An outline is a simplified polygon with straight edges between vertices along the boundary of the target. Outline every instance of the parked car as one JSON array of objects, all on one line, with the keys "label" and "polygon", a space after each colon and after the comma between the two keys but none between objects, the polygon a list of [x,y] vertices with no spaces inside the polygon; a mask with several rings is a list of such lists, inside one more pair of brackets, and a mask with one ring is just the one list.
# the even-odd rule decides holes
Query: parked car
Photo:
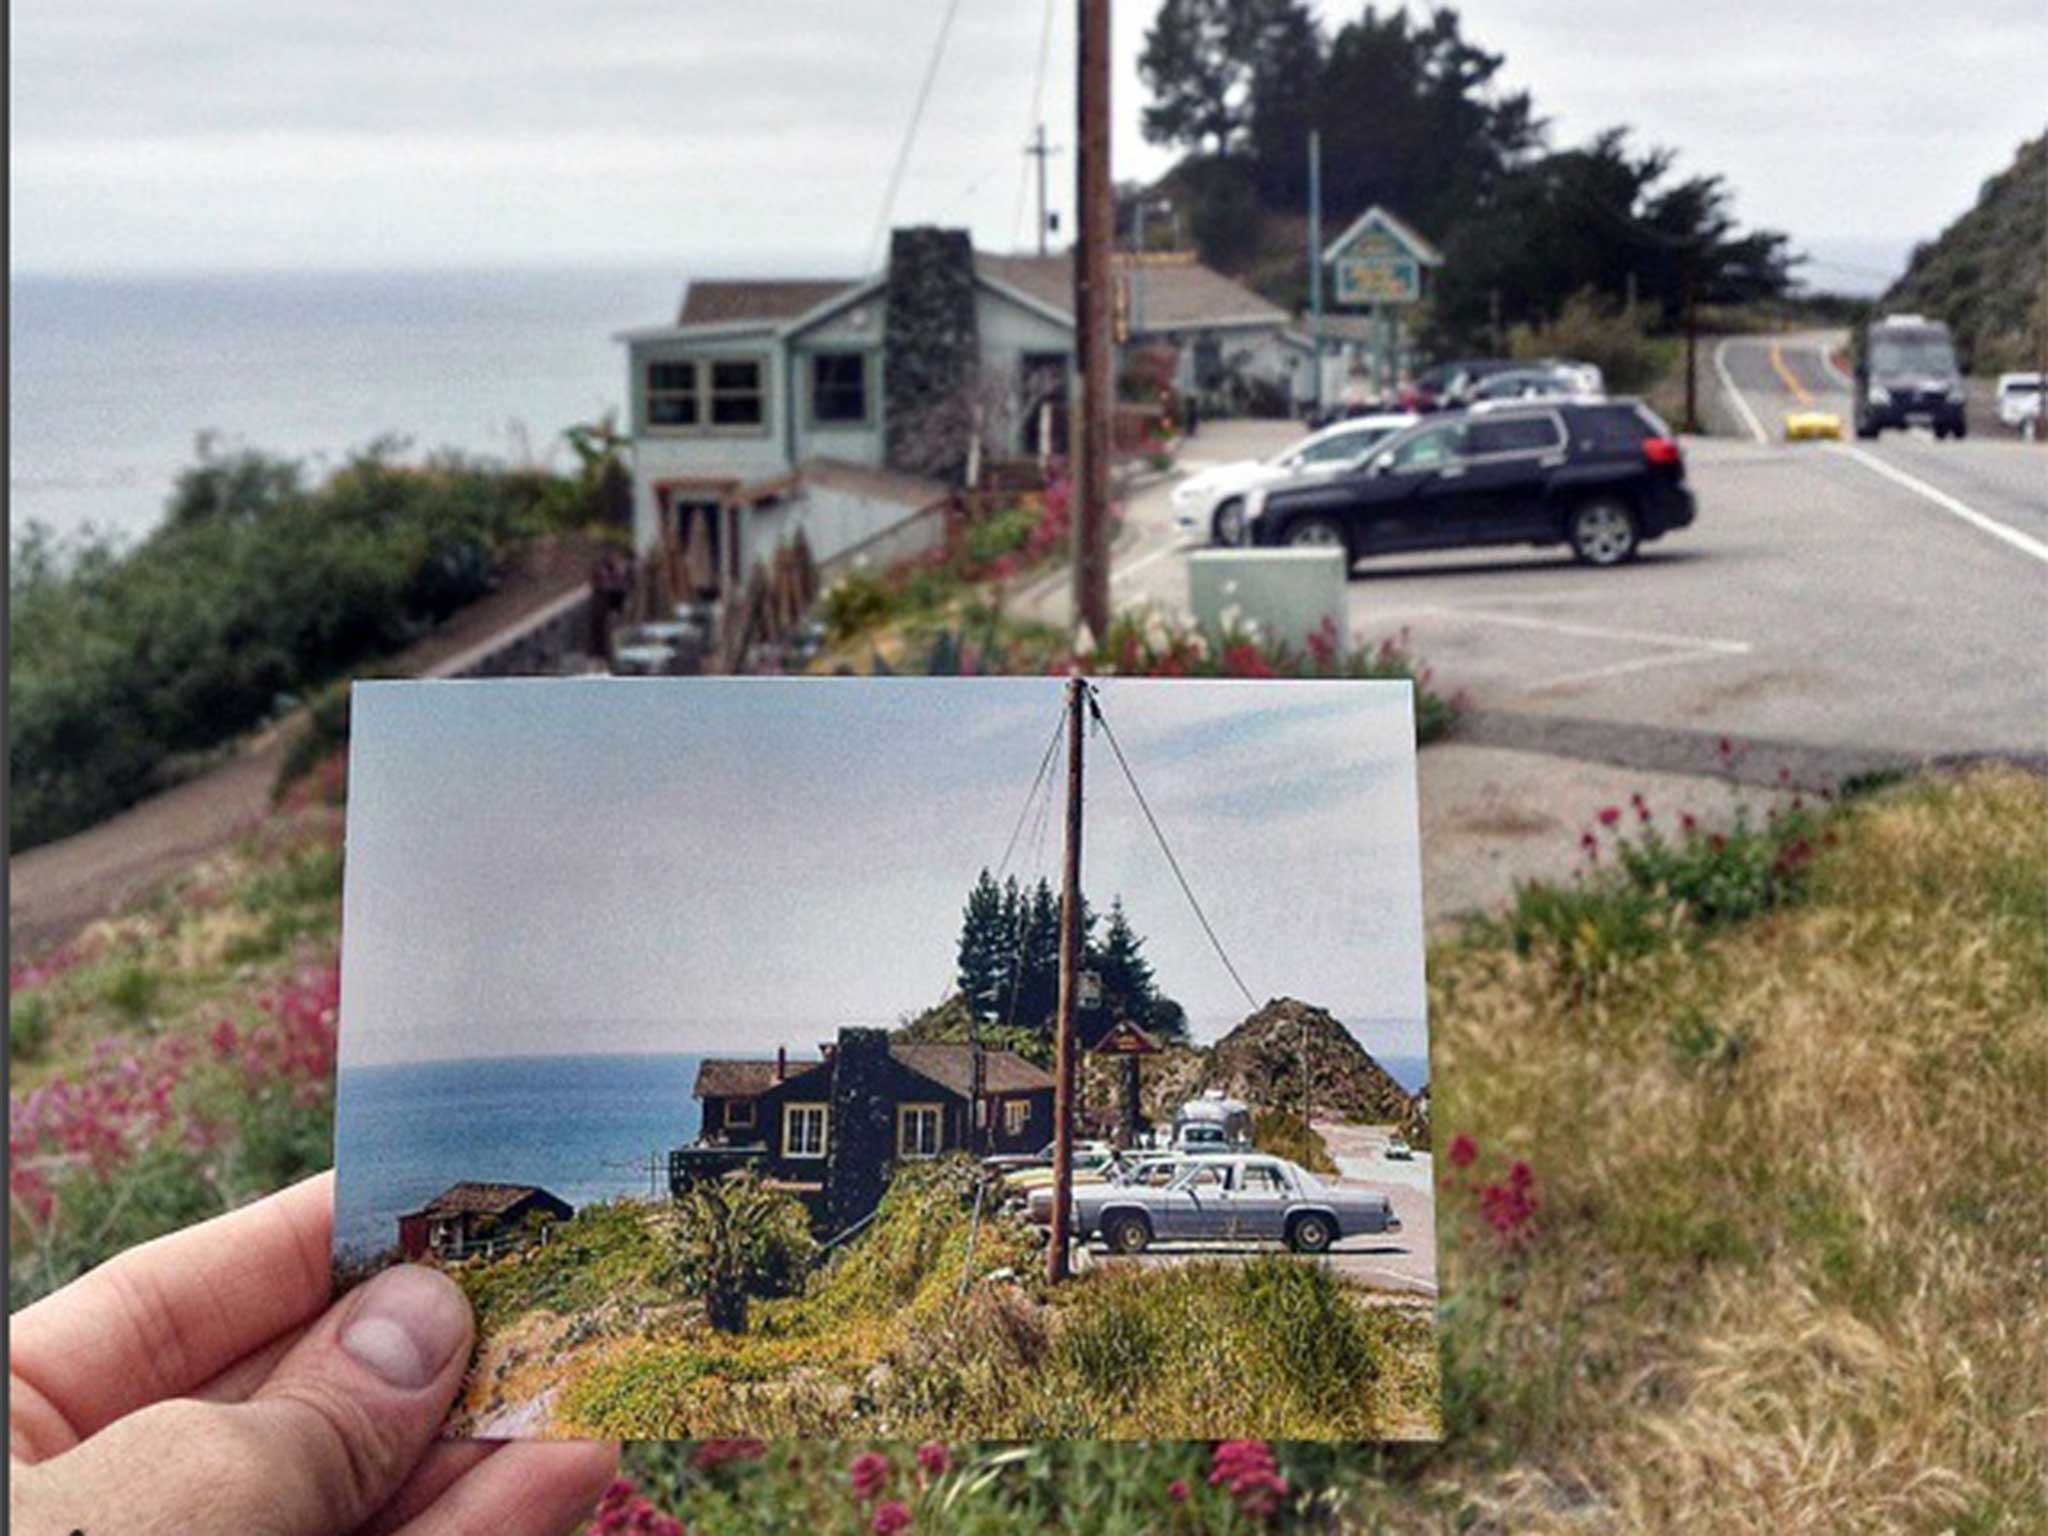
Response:
[{"label": "parked car", "polygon": [[1633,558],[1643,543],[1690,524],[1696,514],[1679,444],[1661,419],[1637,400],[1587,401],[1570,398],[1439,414],[1381,444],[1361,467],[1327,480],[1257,489],[1247,494],[1246,542],[1264,546],[1333,546],[1344,550],[1348,567],[1361,558],[1389,553],[1501,545],[1568,545],[1583,563],[1610,568]]},{"label": "parked car", "polygon": [[[1342,1238],[1400,1230],[1401,1225],[1384,1193],[1329,1186],[1291,1161],[1257,1154],[1195,1160],[1163,1188],[1144,1184],[1101,1184],[1075,1188],[1073,1203],[1073,1230],[1084,1239],[1099,1238],[1116,1253],[1142,1253],[1152,1242],[1282,1242],[1299,1252],[1320,1253]],[[1049,1226],[1052,1209],[1051,1190],[1037,1190],[1027,1209],[1032,1221]]]},{"label": "parked car", "polygon": [[1962,437],[1967,433],[1965,385],[1958,366],[1952,335],[1945,323],[1912,314],[1887,315],[1857,330],[1853,338],[1855,427],[1858,438],[1875,439],[1884,429],[1923,424],[1931,427],[1937,438]]},{"label": "parked car", "polygon": [[1336,474],[1359,463],[1382,440],[1419,419],[1408,413],[1370,415],[1341,421],[1314,433],[1269,459],[1236,461],[1201,471],[1176,485],[1171,496],[1179,528],[1217,543],[1237,543],[1235,536],[1225,536],[1242,516],[1243,494],[1248,487],[1306,476]]},{"label": "parked car", "polygon": [[1470,392],[1478,382],[1495,373],[1524,366],[1514,360],[1494,358],[1468,358],[1439,363],[1423,371],[1410,385],[1412,409],[1424,413],[1457,407],[1468,402]]},{"label": "parked car", "polygon": [[1510,369],[1494,373],[1478,381],[1468,394],[1467,403],[1597,395],[1597,388],[1589,388],[1586,376],[1577,370],[1545,365]]},{"label": "parked car", "polygon": [[1395,1137],[1387,1142],[1384,1149],[1384,1155],[1387,1160],[1413,1161],[1413,1150],[1403,1138]]},{"label": "parked car", "polygon": [[1220,1089],[1213,1088],[1182,1104],[1175,1112],[1170,1143],[1172,1149],[1210,1152],[1226,1148],[1248,1150],[1251,1143],[1253,1117],[1250,1108],[1242,1101],[1230,1098]]},{"label": "parked car", "polygon": [[2023,430],[2031,422],[2039,419],[2043,412],[2043,377],[2040,373],[2022,372],[2001,374],[1996,385],[1996,410],[2002,424],[2016,430]]},{"label": "parked car", "polygon": [[[1114,1164],[1117,1156],[1115,1149],[1103,1141],[1077,1141],[1073,1149],[1072,1170],[1076,1180],[1104,1177],[1107,1169]],[[1012,1169],[1002,1175],[1005,1186],[1013,1191],[1026,1190],[1050,1186],[1054,1176],[1051,1151],[1049,1146],[1042,1161],[1026,1167]]]}]

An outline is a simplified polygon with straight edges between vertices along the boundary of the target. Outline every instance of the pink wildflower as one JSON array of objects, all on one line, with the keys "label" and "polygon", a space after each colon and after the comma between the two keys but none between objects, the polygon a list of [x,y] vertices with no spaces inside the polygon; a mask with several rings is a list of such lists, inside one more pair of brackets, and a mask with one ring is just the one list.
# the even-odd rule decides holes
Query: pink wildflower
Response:
[{"label": "pink wildflower", "polygon": [[1469,1134],[1461,1132],[1454,1136],[1448,1148],[1448,1159],[1454,1167],[1463,1168],[1470,1166],[1478,1157],[1478,1148],[1476,1142]]},{"label": "pink wildflower", "polygon": [[1288,1491],[1288,1484],[1280,1475],[1270,1445],[1264,1440],[1232,1440],[1219,1444],[1212,1455],[1211,1486],[1223,1487],[1237,1501],[1240,1511],[1250,1519],[1264,1519],[1274,1514]]},{"label": "pink wildflower", "polygon": [[937,1441],[927,1441],[917,1447],[915,1458],[920,1469],[927,1475],[934,1478],[942,1476],[951,1468],[951,1460],[948,1448],[944,1443]]},{"label": "pink wildflower", "polygon": [[892,1469],[887,1458],[876,1451],[866,1451],[856,1457],[849,1466],[849,1485],[855,1497],[865,1502],[876,1500],[887,1487]]},{"label": "pink wildflower", "polygon": [[896,1536],[911,1525],[911,1515],[907,1506],[899,1500],[885,1500],[876,1507],[870,1527],[875,1536]]}]

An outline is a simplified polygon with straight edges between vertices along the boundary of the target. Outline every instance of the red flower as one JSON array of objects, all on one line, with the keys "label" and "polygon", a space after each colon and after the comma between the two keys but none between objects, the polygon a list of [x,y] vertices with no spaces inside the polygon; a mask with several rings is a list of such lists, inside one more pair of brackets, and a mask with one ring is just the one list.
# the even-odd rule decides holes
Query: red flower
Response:
[{"label": "red flower", "polygon": [[1724,735],[1718,739],[1717,749],[1720,756],[1725,759],[1731,757],[1734,749],[1730,738]]},{"label": "red flower", "polygon": [[1222,1442],[1213,1453],[1210,1485],[1224,1487],[1238,1503],[1241,1512],[1251,1519],[1263,1519],[1275,1513],[1288,1490],[1288,1483],[1280,1476],[1269,1444],[1261,1440],[1237,1440]]},{"label": "red flower", "polygon": [[870,1527],[876,1536],[896,1536],[911,1525],[911,1515],[907,1506],[899,1500],[887,1500],[877,1506]]},{"label": "red flower", "polygon": [[1680,814],[1680,828],[1685,834],[1690,835],[1697,831],[1698,823],[1697,818],[1691,813],[1685,812]]},{"label": "red flower", "polygon": [[1190,1496],[1189,1486],[1184,1479],[1177,1478],[1170,1481],[1167,1486],[1167,1495],[1170,1500],[1176,1502],[1185,1502]]},{"label": "red flower", "polygon": [[849,1483],[854,1496],[864,1501],[871,1501],[879,1497],[888,1485],[892,1469],[887,1458],[873,1450],[858,1455],[849,1466]]},{"label": "red flower", "polygon": [[1470,1166],[1478,1157],[1478,1148],[1476,1142],[1469,1134],[1461,1132],[1454,1136],[1448,1148],[1448,1158],[1454,1167],[1462,1168]]},{"label": "red flower", "polygon": [[1610,828],[1618,824],[1621,818],[1621,812],[1618,806],[1609,806],[1599,810],[1598,819],[1601,825]]},{"label": "red flower", "polygon": [[951,1467],[950,1454],[946,1445],[937,1441],[928,1441],[918,1446],[915,1454],[918,1465],[929,1477],[942,1477]]},{"label": "red flower", "polygon": [[695,1449],[691,1458],[693,1465],[700,1469],[708,1469],[736,1461],[760,1460],[767,1452],[766,1443],[757,1439],[721,1438],[702,1441]]}]

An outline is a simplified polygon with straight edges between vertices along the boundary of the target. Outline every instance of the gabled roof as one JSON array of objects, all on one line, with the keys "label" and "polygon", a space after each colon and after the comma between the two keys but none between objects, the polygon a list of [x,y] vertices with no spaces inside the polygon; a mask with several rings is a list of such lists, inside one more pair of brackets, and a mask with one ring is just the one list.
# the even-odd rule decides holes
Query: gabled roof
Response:
[{"label": "gabled roof", "polygon": [[[754,1097],[777,1085],[778,1062],[771,1060],[730,1059],[708,1058],[701,1061],[693,1089],[693,1096],[700,1099],[710,1097]],[[816,1059],[788,1062],[780,1081],[789,1080],[824,1064]]]},{"label": "gabled roof", "polygon": [[1336,261],[1345,248],[1371,227],[1377,226],[1384,229],[1398,241],[1408,247],[1415,259],[1425,266],[1442,266],[1444,259],[1437,248],[1410,225],[1380,205],[1374,204],[1325,247],[1322,260],[1327,263]]},{"label": "gabled roof", "polygon": [[[959,1042],[891,1042],[890,1053],[898,1063],[966,1098],[972,1091],[972,1046]],[[1011,1051],[983,1049],[983,1089],[988,1094],[1023,1093],[1054,1088],[1052,1076]]]},{"label": "gabled roof", "polygon": [[815,278],[762,280],[694,280],[688,285],[678,318],[678,325],[720,324],[743,321],[780,322],[795,319],[861,285],[860,280]]},{"label": "gabled roof", "polygon": [[537,1196],[563,1205],[567,1204],[539,1187],[516,1184],[465,1181],[453,1185],[411,1215],[441,1217],[463,1214],[502,1215],[527,1200]]},{"label": "gabled roof", "polygon": [[[1114,264],[1116,280],[1128,290],[1134,281],[1142,283],[1142,297],[1133,321],[1141,321],[1143,332],[1237,325],[1286,325],[1288,313],[1230,278],[1195,261],[1148,260],[1140,264],[1120,257]],[[976,272],[986,280],[1017,291],[1071,323],[1074,277],[1072,252],[1034,256],[975,253]]]}]

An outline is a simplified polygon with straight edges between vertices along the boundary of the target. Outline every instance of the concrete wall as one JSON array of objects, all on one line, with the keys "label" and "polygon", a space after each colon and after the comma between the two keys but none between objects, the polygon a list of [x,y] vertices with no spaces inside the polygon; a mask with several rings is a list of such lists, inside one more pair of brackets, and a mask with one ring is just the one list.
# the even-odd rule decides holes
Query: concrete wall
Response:
[{"label": "concrete wall", "polygon": [[914,507],[902,501],[809,481],[796,494],[773,506],[746,513],[745,561],[765,560],[801,526],[816,563],[835,572],[858,562],[876,570],[942,546],[946,530],[943,503],[934,509]]}]

